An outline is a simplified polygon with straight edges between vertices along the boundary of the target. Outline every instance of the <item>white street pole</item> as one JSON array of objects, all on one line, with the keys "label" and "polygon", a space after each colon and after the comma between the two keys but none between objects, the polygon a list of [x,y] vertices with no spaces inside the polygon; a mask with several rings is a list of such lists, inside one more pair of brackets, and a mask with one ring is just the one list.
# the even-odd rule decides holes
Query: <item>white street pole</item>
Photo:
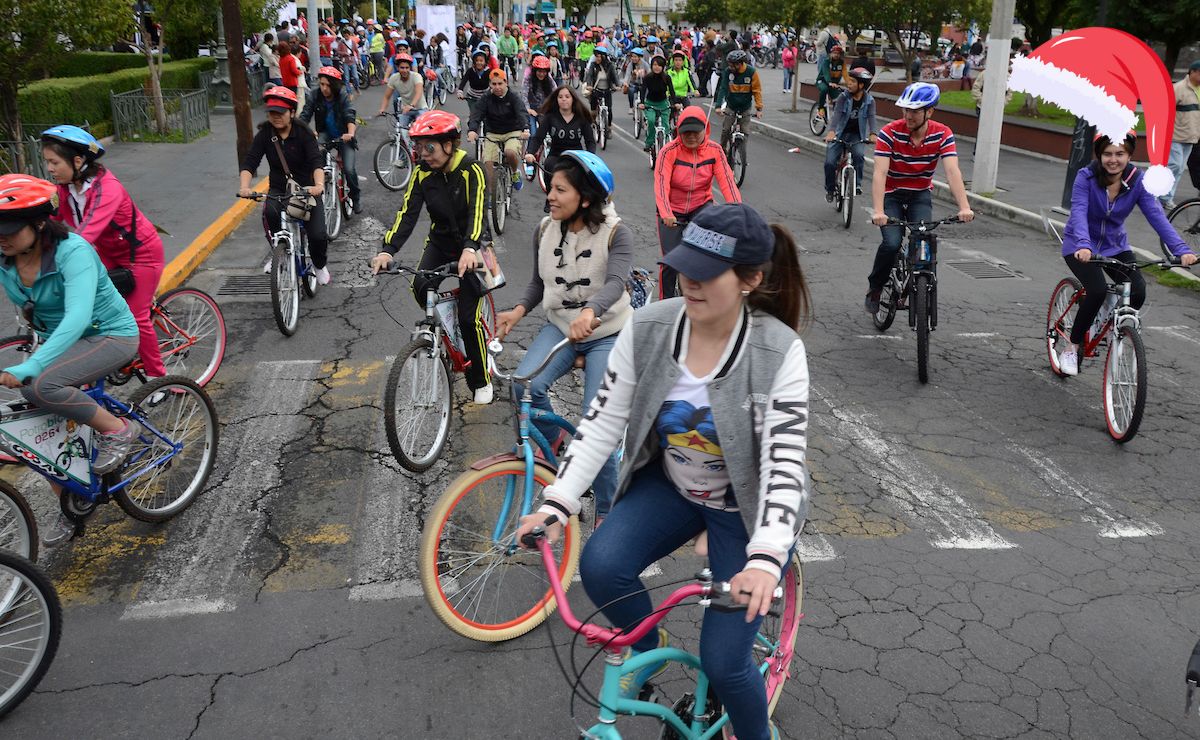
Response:
[{"label": "white street pole", "polygon": [[988,35],[984,87],[971,188],[975,193],[990,194],[996,190],[1001,135],[1008,78],[1008,62],[1012,32],[1012,22],[1016,0],[993,0],[992,15]]},{"label": "white street pole", "polygon": [[320,69],[319,38],[317,0],[307,0],[306,9],[309,30],[307,36],[308,51],[310,63],[308,73],[315,82],[316,78],[314,71]]}]

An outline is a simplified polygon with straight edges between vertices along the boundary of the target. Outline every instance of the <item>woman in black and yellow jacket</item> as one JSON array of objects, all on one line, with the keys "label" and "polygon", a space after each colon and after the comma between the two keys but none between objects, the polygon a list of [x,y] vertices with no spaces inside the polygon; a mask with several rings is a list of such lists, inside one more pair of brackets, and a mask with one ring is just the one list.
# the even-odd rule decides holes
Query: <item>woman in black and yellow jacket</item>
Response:
[{"label": "woman in black and yellow jacket", "polygon": [[[482,242],[488,238],[484,217],[485,179],[481,165],[458,146],[461,134],[459,116],[441,110],[428,112],[414,122],[409,133],[422,161],[408,185],[402,206],[384,237],[383,249],[371,260],[373,273],[387,268],[416,226],[423,207],[427,208],[431,223],[419,269],[430,269],[457,260],[459,277],[478,264],[477,254]],[[476,404],[489,404],[493,399],[493,391],[485,360],[485,335],[480,312],[482,295],[477,280],[463,279],[457,304],[458,316],[465,352],[470,362],[465,374]],[[412,290],[419,304],[424,307],[426,284],[416,279]]]}]

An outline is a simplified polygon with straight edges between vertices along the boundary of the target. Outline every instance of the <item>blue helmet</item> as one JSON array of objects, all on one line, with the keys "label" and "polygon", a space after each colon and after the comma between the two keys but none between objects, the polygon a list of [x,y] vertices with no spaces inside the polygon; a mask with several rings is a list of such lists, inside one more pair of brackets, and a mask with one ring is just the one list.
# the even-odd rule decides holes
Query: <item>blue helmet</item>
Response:
[{"label": "blue helmet", "polygon": [[647,42],[653,44],[658,44],[661,42],[660,41],[657,36],[648,36]]},{"label": "blue helmet", "polygon": [[940,90],[938,86],[930,83],[916,82],[906,87],[896,102],[897,106],[904,109],[917,110],[935,107],[940,100]]},{"label": "blue helmet", "polygon": [[547,49],[552,48],[558,48],[558,43],[559,42],[551,40],[553,41],[549,41],[545,44]]},{"label": "blue helmet", "polygon": [[631,53],[641,56],[644,56],[646,52],[642,47],[636,47],[632,49]]},{"label": "blue helmet", "polygon": [[614,177],[610,169],[602,159],[594,153],[583,150],[567,150],[560,156],[569,158],[580,164],[584,169],[601,188],[607,196],[611,197],[615,187]]},{"label": "blue helmet", "polygon": [[103,147],[95,137],[80,127],[72,125],[59,125],[43,131],[41,135],[43,142],[51,141],[61,143],[77,151],[87,159],[96,159],[103,155],[105,151]]},{"label": "blue helmet", "polygon": [[531,58],[542,56],[546,56],[545,53],[540,50],[535,50],[531,52]]}]

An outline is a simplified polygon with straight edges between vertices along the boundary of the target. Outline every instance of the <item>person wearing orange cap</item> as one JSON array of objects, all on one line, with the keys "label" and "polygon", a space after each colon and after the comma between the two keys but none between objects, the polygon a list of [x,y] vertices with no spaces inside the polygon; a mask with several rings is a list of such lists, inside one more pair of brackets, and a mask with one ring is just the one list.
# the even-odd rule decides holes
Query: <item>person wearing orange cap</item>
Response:
[{"label": "person wearing orange cap", "polygon": [[483,162],[489,183],[493,181],[494,165],[502,149],[513,179],[514,190],[520,190],[523,182],[521,174],[520,160],[524,141],[529,138],[529,122],[525,106],[520,95],[509,87],[507,76],[503,70],[495,69],[489,73],[489,93],[483,95],[472,108],[468,126],[468,141],[473,143],[479,138],[480,122],[486,122],[486,132],[483,148]]}]

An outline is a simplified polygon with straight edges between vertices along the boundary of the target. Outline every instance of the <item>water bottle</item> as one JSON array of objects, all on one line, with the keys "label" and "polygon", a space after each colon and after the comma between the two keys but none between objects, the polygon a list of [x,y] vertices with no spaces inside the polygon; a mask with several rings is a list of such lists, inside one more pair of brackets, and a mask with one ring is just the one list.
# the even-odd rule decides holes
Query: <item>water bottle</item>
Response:
[{"label": "water bottle", "polygon": [[1089,330],[1089,334],[1092,338],[1098,336],[1100,331],[1111,315],[1118,301],[1118,296],[1113,293],[1109,293],[1096,316]]}]

